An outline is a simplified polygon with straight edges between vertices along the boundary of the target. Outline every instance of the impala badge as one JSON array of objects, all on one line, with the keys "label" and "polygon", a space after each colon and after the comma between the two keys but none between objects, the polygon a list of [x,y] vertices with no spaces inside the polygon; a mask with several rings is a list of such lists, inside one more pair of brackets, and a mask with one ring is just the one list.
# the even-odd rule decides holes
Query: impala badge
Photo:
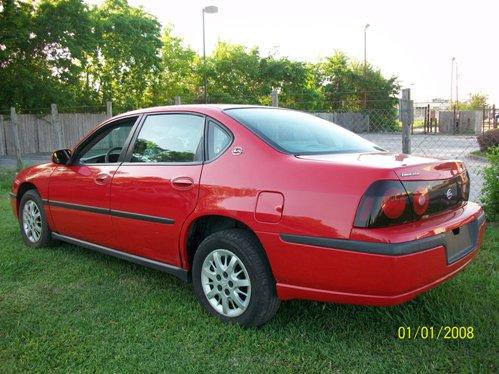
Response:
[{"label": "impala badge", "polygon": [[235,147],[234,149],[233,147],[232,154],[236,156],[238,155],[240,155],[244,152],[243,151],[242,147]]},{"label": "impala badge", "polygon": [[450,187],[446,192],[446,196],[448,200],[451,200],[453,197],[453,193]]},{"label": "impala badge", "polygon": [[420,175],[420,173],[418,172],[404,172],[400,175],[403,177],[414,176]]}]

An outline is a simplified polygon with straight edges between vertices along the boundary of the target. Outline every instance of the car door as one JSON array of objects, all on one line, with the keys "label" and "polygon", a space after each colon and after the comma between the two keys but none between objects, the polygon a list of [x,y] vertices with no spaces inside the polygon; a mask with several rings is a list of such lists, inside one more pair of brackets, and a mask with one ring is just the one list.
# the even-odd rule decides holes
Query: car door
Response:
[{"label": "car door", "polygon": [[70,165],[58,165],[50,177],[49,186],[49,201],[50,213],[54,224],[53,231],[66,236],[93,243],[107,246],[111,245],[110,191],[112,178],[126,152],[126,145],[131,137],[133,127],[138,117],[134,116],[109,123],[93,133],[78,146],[73,153]]},{"label": "car door", "polygon": [[179,266],[178,239],[183,222],[196,206],[199,192],[199,182],[203,163],[205,116],[189,113],[165,113],[146,115],[130,146],[126,160],[120,166],[114,176],[111,189],[111,205],[114,248],[141,256]]}]

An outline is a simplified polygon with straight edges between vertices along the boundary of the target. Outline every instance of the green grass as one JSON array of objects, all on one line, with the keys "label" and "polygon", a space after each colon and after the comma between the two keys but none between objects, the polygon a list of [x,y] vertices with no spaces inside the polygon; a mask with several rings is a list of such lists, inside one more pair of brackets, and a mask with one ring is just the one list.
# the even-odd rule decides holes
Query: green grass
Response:
[{"label": "green grass", "polygon": [[[489,227],[483,248],[473,263],[462,273],[450,281],[413,301],[397,307],[383,308],[353,306],[294,301],[283,303],[276,317],[261,329],[245,329],[222,323],[204,313],[195,299],[191,287],[168,275],[69,245],[33,250],[24,246],[9,207],[7,192],[4,188],[0,194],[0,372],[36,371],[85,372],[179,371],[236,372],[300,371],[383,372],[391,371],[418,372],[431,370],[497,372],[499,351],[498,342],[498,280],[497,269],[499,233],[498,227]],[[476,338],[470,340],[397,340],[397,327],[404,326],[473,326]]]}]

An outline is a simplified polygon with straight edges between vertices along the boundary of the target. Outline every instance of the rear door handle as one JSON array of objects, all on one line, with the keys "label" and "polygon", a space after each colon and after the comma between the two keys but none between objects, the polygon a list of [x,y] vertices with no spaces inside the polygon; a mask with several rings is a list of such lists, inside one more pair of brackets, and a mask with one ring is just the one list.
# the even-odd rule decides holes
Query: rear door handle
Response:
[{"label": "rear door handle", "polygon": [[177,177],[172,179],[171,182],[173,188],[180,190],[186,190],[191,189],[194,185],[194,181],[192,178],[184,176],[180,176],[182,177]]},{"label": "rear door handle", "polygon": [[106,184],[109,180],[111,176],[109,174],[105,173],[99,173],[94,179],[95,183],[101,185],[102,185]]}]

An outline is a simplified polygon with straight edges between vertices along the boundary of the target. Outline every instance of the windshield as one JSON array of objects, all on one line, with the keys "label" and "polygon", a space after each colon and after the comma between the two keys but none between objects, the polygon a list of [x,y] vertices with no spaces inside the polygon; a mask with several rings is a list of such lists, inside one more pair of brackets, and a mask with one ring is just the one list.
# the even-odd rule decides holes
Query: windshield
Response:
[{"label": "windshield", "polygon": [[286,153],[298,155],[313,154],[377,152],[385,150],[355,134],[335,124],[312,115],[297,111],[272,108],[251,107],[245,108],[226,109],[225,113],[232,117],[247,127],[272,146],[277,149]]}]

